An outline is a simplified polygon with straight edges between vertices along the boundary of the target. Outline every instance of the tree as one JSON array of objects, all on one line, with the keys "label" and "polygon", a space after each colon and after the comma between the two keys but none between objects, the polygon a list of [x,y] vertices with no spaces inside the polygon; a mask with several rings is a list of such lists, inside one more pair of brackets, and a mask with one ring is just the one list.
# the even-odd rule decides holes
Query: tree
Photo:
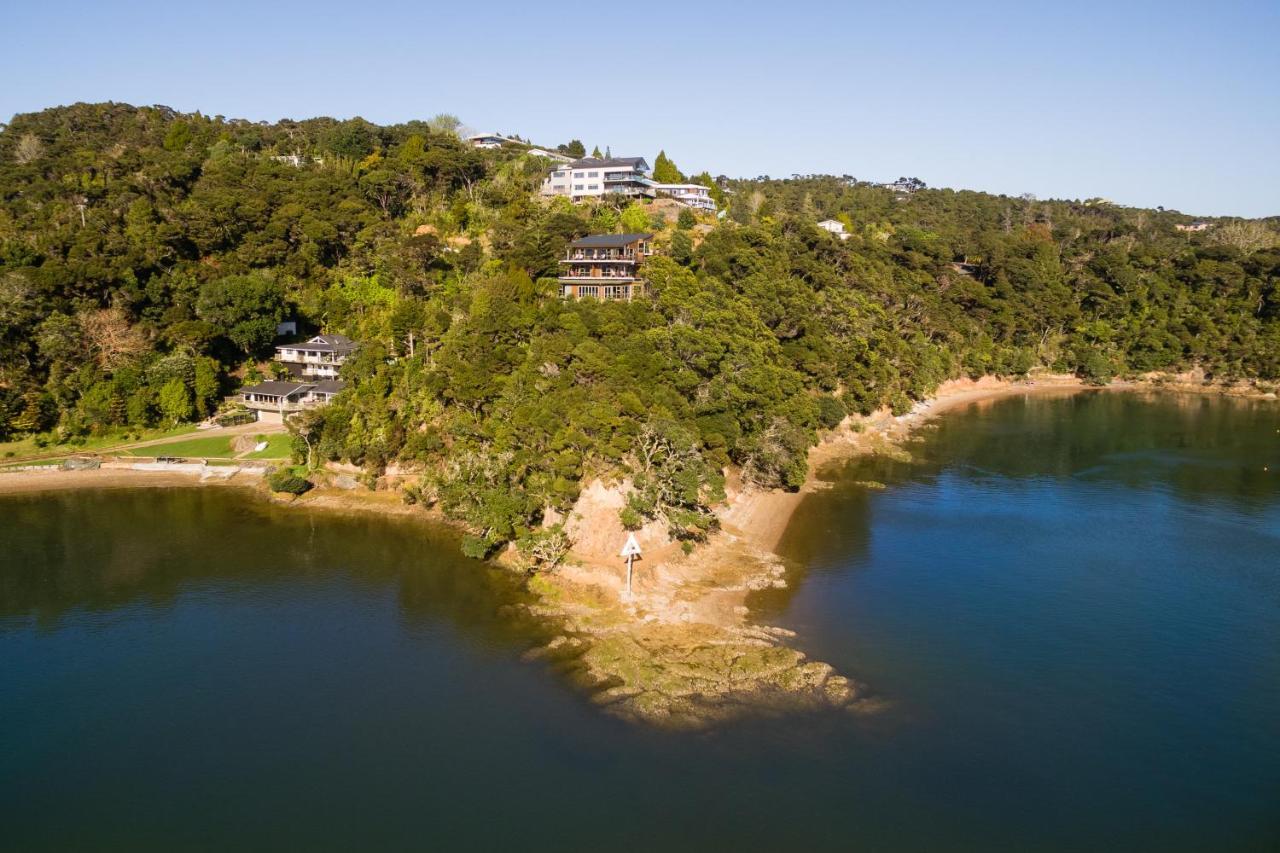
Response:
[{"label": "tree", "polygon": [[638,233],[647,231],[651,226],[650,218],[644,207],[638,202],[633,202],[623,210],[619,217],[620,226],[627,233]]},{"label": "tree", "polygon": [[462,125],[461,121],[457,116],[446,113],[439,113],[427,121],[427,125],[431,132],[438,134],[457,136],[459,135],[459,129]]},{"label": "tree", "polygon": [[167,130],[163,145],[166,150],[175,152],[184,150],[191,142],[193,138],[192,128],[188,122],[180,118],[174,120]]},{"label": "tree", "polygon": [[268,273],[255,272],[242,275],[233,275],[211,280],[201,287],[195,309],[199,317],[215,326],[244,353],[251,354],[264,348],[274,339],[276,328],[285,315],[284,289],[274,277]]},{"label": "tree", "polygon": [[691,229],[697,224],[696,216],[690,208],[684,208],[679,213],[677,220],[677,228],[686,231]]},{"label": "tree", "polygon": [[194,412],[190,393],[185,383],[180,379],[175,377],[164,384],[161,388],[159,394],[159,407],[162,414],[169,423],[176,424],[190,419]]},{"label": "tree", "polygon": [[44,146],[38,137],[31,133],[27,133],[21,137],[15,149],[14,158],[18,164],[25,165],[40,159],[44,153]]},{"label": "tree", "polygon": [[603,156],[598,146],[594,146],[591,156],[598,159]]},{"label": "tree", "polygon": [[580,159],[586,156],[586,152],[585,147],[579,139],[574,139],[569,142],[558,146],[557,151],[575,159]]},{"label": "tree", "polygon": [[666,156],[665,151],[660,151],[655,160],[653,171],[653,179],[659,183],[684,183],[684,177],[671,159]]}]

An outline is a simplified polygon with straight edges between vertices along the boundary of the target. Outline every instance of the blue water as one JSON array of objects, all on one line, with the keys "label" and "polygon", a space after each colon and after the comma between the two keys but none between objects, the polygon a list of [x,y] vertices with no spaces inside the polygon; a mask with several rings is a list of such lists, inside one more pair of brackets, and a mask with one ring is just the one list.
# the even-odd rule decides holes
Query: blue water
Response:
[{"label": "blue water", "polygon": [[807,500],[783,547],[793,583],[754,602],[761,619],[795,629],[801,647],[869,686],[887,706],[867,719],[839,713],[755,720],[696,735],[649,731],[605,717],[553,670],[521,658],[538,633],[506,607],[520,596],[500,574],[457,556],[456,543],[418,523],[302,514],[215,490],[148,490],[0,498],[0,848],[19,850],[425,849],[626,850],[1280,850],[1280,408],[1275,404],[1098,393],[1069,399],[1012,399],[948,414],[913,447],[916,462],[861,461],[827,473],[835,487]]}]

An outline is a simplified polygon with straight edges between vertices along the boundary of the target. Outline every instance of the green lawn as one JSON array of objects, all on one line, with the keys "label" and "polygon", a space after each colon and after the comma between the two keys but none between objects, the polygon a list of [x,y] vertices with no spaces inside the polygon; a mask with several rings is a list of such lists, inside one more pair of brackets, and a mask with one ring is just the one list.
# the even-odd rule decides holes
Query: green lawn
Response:
[{"label": "green lawn", "polygon": [[194,432],[194,425],[185,425],[174,429],[150,429],[127,433],[116,433],[105,436],[84,438],[70,444],[50,444],[44,447],[37,446],[35,439],[30,437],[15,441],[0,443],[0,461],[7,463],[35,457],[62,456],[82,452],[98,452],[109,449],[118,445],[182,435]]},{"label": "green lawn", "polygon": [[193,438],[187,440],[129,449],[127,453],[132,456],[153,457],[167,456],[176,457],[198,457],[229,458],[234,455],[231,446],[231,438],[227,436]]},{"label": "green lawn", "polygon": [[292,450],[292,437],[286,433],[277,433],[266,436],[256,436],[258,441],[267,441],[268,445],[265,449],[247,454],[244,459],[275,459],[290,458]]}]

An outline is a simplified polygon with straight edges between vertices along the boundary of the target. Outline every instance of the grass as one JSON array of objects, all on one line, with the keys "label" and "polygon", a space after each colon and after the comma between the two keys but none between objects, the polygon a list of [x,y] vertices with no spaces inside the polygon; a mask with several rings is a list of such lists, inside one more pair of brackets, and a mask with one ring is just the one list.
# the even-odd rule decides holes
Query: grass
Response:
[{"label": "grass", "polygon": [[126,451],[129,455],[147,457],[169,456],[174,457],[197,457],[230,458],[234,455],[231,446],[231,440],[229,436],[198,437],[187,440],[130,449]]},{"label": "grass", "polygon": [[258,442],[266,441],[268,446],[261,451],[254,451],[241,458],[248,459],[279,459],[290,458],[292,451],[292,437],[286,433],[276,433],[268,436],[260,435],[255,437]]},{"label": "grass", "polygon": [[119,445],[183,435],[194,432],[194,425],[186,425],[169,429],[147,429],[128,432],[121,432],[100,436],[77,439],[72,443],[51,443],[43,447],[37,445],[34,436],[15,441],[0,443],[0,461],[16,463],[26,459],[54,456],[61,456],[81,452],[93,452],[105,450]]}]

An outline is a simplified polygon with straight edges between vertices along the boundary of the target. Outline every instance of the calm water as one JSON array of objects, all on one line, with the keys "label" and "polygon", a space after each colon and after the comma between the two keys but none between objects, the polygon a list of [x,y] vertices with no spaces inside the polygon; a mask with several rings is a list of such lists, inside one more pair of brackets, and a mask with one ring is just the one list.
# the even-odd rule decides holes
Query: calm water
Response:
[{"label": "calm water", "polygon": [[1009,400],[948,415],[916,445],[917,464],[858,463],[835,473],[837,487],[809,501],[783,548],[795,565],[792,589],[760,598],[762,617],[797,630],[804,648],[874,687],[891,705],[870,721],[840,714],[758,721],[699,736],[636,729],[604,717],[541,665],[520,662],[532,634],[498,612],[517,595],[500,576],[459,558],[451,540],[415,523],[292,513],[216,490],[140,491],[0,498],[0,847],[9,850],[425,849],[1052,850],[1280,850],[1280,406],[1175,397],[1149,399],[1103,393],[1062,400]]}]

